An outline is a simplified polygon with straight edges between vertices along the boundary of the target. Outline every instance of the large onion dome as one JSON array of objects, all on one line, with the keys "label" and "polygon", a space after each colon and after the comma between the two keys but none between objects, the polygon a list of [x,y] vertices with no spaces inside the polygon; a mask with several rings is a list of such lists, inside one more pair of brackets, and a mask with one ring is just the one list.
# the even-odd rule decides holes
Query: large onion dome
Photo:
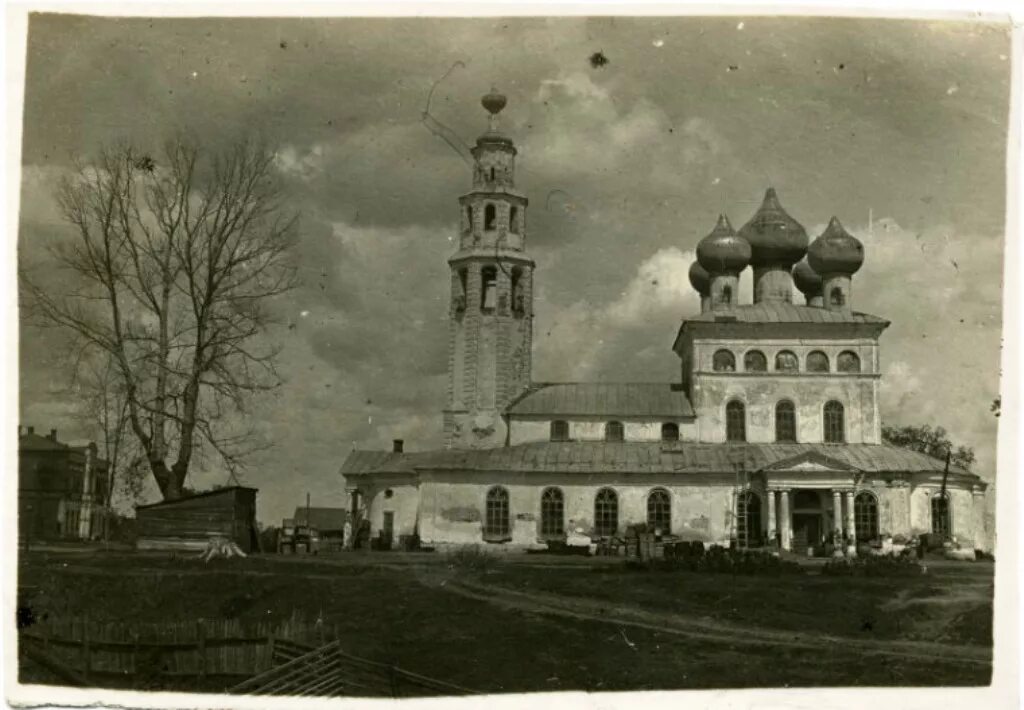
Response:
[{"label": "large onion dome", "polygon": [[699,263],[710,275],[719,274],[738,274],[750,263],[751,255],[751,246],[747,241],[737,235],[725,214],[720,216],[713,230],[697,244],[697,256]]},{"label": "large onion dome", "polygon": [[692,286],[697,292],[703,296],[708,295],[710,290],[710,274],[701,265],[699,261],[695,260],[691,265],[689,272],[689,279]]},{"label": "large onion dome", "polygon": [[739,236],[743,238],[751,245],[752,253],[751,264],[755,266],[778,266],[788,269],[802,259],[808,247],[808,237],[804,227],[788,214],[781,205],[774,188],[769,188],[766,192],[762,205],[751,219],[739,231]]},{"label": "large onion dome", "polygon": [[864,258],[864,248],[860,241],[846,231],[837,218],[833,216],[825,230],[811,245],[808,251],[808,263],[819,274],[839,274],[852,275],[862,266]]},{"label": "large onion dome", "polygon": [[792,274],[795,285],[807,298],[811,298],[822,295],[823,287],[823,281],[821,277],[811,266],[805,257],[793,269]]}]

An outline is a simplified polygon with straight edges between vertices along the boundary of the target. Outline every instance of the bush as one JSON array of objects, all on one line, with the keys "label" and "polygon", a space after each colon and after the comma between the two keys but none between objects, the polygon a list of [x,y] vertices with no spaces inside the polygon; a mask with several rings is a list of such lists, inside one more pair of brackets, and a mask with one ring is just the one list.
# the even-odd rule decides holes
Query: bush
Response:
[{"label": "bush", "polygon": [[446,554],[446,564],[451,568],[463,571],[484,572],[492,568],[497,562],[496,556],[477,545],[465,545],[450,551]]},{"label": "bush", "polygon": [[683,543],[671,554],[664,558],[650,561],[628,560],[625,565],[627,569],[701,572],[706,573],[726,573],[750,575],[761,575],[802,574],[804,569],[796,562],[782,560],[776,555],[760,550],[734,550],[715,545],[705,551],[702,543],[697,543],[700,548],[698,553],[697,546]]},{"label": "bush", "polygon": [[870,556],[848,559],[834,559],[827,562],[822,569],[822,574],[834,576],[884,577],[917,576],[923,573],[924,569],[913,557],[906,555],[894,556],[888,555]]}]

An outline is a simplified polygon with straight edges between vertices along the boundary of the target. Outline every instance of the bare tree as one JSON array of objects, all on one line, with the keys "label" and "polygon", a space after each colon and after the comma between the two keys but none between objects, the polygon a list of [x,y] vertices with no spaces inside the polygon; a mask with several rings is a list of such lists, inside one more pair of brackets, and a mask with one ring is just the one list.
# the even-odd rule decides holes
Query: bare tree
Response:
[{"label": "bare tree", "polygon": [[107,510],[111,507],[115,491],[119,491],[134,503],[140,497],[145,472],[145,458],[131,432],[128,410],[128,402],[124,389],[124,383],[112,358],[105,355],[82,363],[76,368],[74,385],[71,390],[80,404],[77,414],[85,427],[93,432],[98,440],[99,454],[107,464],[107,473],[102,504]]},{"label": "bare tree", "polygon": [[168,142],[156,159],[127,146],[101,151],[98,160],[62,183],[57,195],[63,216],[73,229],[75,238],[52,252],[57,264],[68,272],[67,286],[55,294],[24,272],[21,281],[27,311],[36,323],[69,330],[84,358],[97,351],[110,360],[132,433],[165,500],[179,498],[193,457],[205,443],[218,453],[232,473],[255,444],[250,431],[238,431],[250,395],[279,385],[274,364],[277,350],[266,341],[267,300],[294,287],[296,274],[289,258],[297,217],[285,212],[271,149],[246,139],[220,152],[205,155],[195,143],[181,139]]}]

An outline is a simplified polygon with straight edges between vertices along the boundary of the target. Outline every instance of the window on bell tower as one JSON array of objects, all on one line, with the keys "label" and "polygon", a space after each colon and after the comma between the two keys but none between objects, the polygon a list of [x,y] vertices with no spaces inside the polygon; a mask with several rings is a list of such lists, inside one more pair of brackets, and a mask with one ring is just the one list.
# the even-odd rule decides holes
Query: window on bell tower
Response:
[{"label": "window on bell tower", "polygon": [[494,310],[496,306],[496,291],[497,271],[494,266],[486,266],[481,269],[481,309],[486,312],[490,312]]},{"label": "window on bell tower", "polygon": [[472,231],[474,226],[473,223],[473,210],[472,206],[467,206],[465,211],[467,224],[465,228],[469,231]]},{"label": "window on bell tower", "polygon": [[489,203],[485,206],[484,219],[485,224],[484,227],[485,231],[493,231],[496,226],[496,207],[493,203]]},{"label": "window on bell tower", "polygon": [[519,223],[518,209],[515,205],[510,208],[509,225],[509,230],[513,233],[517,234],[520,232]]}]

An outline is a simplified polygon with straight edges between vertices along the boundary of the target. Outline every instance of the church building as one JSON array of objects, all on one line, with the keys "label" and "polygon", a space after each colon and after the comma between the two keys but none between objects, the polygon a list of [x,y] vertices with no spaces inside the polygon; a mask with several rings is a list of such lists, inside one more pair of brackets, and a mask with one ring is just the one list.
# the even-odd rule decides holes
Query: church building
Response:
[{"label": "church building", "polygon": [[[406,453],[398,440],[391,451],[353,450],[341,467],[354,519],[366,519],[380,547],[398,547],[406,536],[431,546],[482,544],[511,548],[540,548],[573,533],[597,539],[621,536],[629,525],[644,524],[666,537],[742,547],[774,546],[800,553],[817,550],[828,540],[851,544],[933,532],[980,548],[984,529],[984,483],[977,475],[920,453],[883,443],[879,410],[880,339],[890,322],[855,310],[854,276],[865,260],[864,247],[835,217],[814,241],[769,188],[760,207],[738,231],[724,214],[700,243],[688,277],[701,299],[700,312],[685,316],[671,346],[680,363],[680,379],[661,383],[537,383],[531,376],[534,264],[527,251],[527,198],[515,185],[516,146],[496,125],[506,98],[492,90],[481,102],[490,115],[489,129],[475,141],[472,188],[459,198],[458,250],[451,256],[447,401],[443,409],[444,449]],[[753,271],[753,303],[740,303],[738,281],[747,267]],[[795,285],[805,303],[793,302]]]}]

